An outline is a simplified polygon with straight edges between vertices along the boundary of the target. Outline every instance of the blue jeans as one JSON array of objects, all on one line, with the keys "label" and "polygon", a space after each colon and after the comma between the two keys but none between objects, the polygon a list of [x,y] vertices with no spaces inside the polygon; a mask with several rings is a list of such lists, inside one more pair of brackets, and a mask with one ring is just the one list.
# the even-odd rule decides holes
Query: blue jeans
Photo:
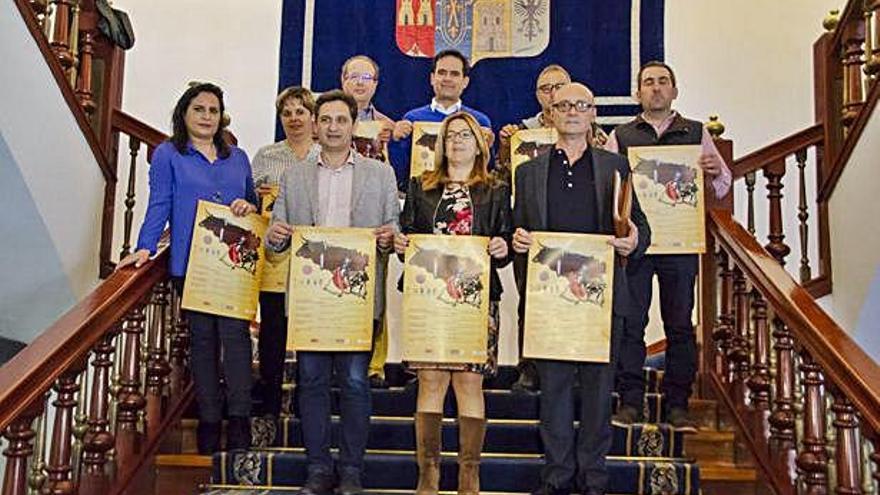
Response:
[{"label": "blue jeans", "polygon": [[340,402],[342,429],[340,441],[339,472],[359,475],[362,470],[371,413],[371,398],[367,372],[371,356],[370,352],[303,352],[298,352],[298,401],[309,473],[333,473],[333,462],[330,454],[331,434],[331,376],[335,373],[337,382],[340,387]]}]

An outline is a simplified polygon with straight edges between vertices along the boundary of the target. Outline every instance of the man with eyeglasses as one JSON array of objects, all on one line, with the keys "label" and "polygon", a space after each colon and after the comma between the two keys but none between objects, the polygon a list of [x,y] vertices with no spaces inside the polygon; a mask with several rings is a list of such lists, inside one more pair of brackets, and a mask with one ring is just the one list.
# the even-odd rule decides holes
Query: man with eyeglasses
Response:
[{"label": "man with eyeglasses", "polygon": [[[627,424],[641,421],[645,382],[643,372],[646,350],[644,339],[653,290],[652,282],[655,274],[658,278],[660,306],[666,340],[665,372],[662,385],[667,421],[677,428],[696,428],[688,413],[688,402],[697,369],[696,339],[692,319],[694,304],[694,289],[700,258],[695,254],[653,254],[628,265],[627,270],[633,297],[640,307],[638,313],[626,319],[617,379],[617,389],[621,397],[621,405],[615,415],[615,421]],[[626,155],[630,146],[683,145],[702,145],[702,152],[699,162],[717,197],[722,198],[728,193],[731,183],[731,174],[702,123],[685,118],[672,109],[672,102],[679,96],[674,73],[666,63],[651,61],[641,67],[638,74],[638,88],[636,96],[644,111],[632,121],[619,126],[610,134],[606,149]]]},{"label": "man with eyeglasses", "polygon": [[[559,138],[550,152],[520,165],[516,174],[513,248],[516,254],[515,263],[524,267],[529,249],[534,242],[531,232],[540,231],[578,233],[615,234],[614,223],[611,207],[615,172],[626,178],[631,170],[625,158],[592,146],[590,136],[596,114],[593,93],[583,84],[571,83],[556,90],[551,116]],[[610,420],[614,370],[625,315],[636,309],[630,301],[627,280],[614,259],[613,298],[610,345],[610,363],[604,363],[535,359],[540,382],[540,430],[545,452],[540,487],[532,493],[540,495],[568,495],[573,488],[586,495],[604,495],[608,479],[605,461],[612,439]],[[641,258],[650,242],[650,228],[637,200],[634,196],[628,237],[608,240],[618,257]],[[579,432],[574,432],[575,393],[579,393],[580,403]],[[527,272],[520,267],[514,273],[521,275]],[[518,287],[524,287],[524,280],[517,280]]]},{"label": "man with eyeglasses", "polygon": [[491,122],[488,115],[462,104],[461,97],[469,82],[470,63],[463,54],[453,49],[438,52],[433,59],[430,80],[434,95],[430,104],[410,110],[396,123],[393,134],[393,142],[389,144],[389,152],[396,175],[399,190],[404,193],[409,183],[411,148],[411,137],[414,122],[442,122],[447,116],[459,111],[464,111],[472,115],[481,126],[491,147],[494,136],[491,129]]},{"label": "man with eyeglasses", "polygon": [[[356,55],[349,58],[342,66],[341,73],[342,90],[353,97],[357,104],[358,109],[357,122],[367,122],[378,121],[382,122],[382,128],[372,146],[373,151],[368,157],[384,161],[386,144],[390,141],[394,126],[394,121],[382,113],[378,111],[372,101],[378,86],[379,72],[379,66],[373,59],[365,55]],[[384,366],[387,359],[388,341],[387,320],[383,318],[381,324],[376,327],[376,331],[373,337],[373,351],[368,372],[371,388],[387,388]],[[387,257],[383,257],[379,262],[387,266]]]}]

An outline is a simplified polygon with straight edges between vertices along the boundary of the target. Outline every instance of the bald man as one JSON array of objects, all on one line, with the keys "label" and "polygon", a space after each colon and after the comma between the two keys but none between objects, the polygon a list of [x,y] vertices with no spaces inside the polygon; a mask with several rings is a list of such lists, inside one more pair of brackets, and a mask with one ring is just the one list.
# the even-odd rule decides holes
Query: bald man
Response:
[{"label": "bald man", "polygon": [[[525,299],[525,274],[526,256],[533,242],[532,231],[605,234],[615,234],[612,212],[612,187],[615,171],[627,178],[630,170],[627,160],[621,156],[591,146],[591,131],[596,115],[593,93],[583,84],[571,83],[559,88],[555,93],[551,116],[559,137],[551,151],[521,165],[516,175],[513,248],[516,253],[515,270],[521,301]],[[627,282],[619,263],[614,262],[614,271],[611,346],[611,363],[600,363],[539,359],[535,360],[540,382],[540,428],[545,453],[540,487],[532,493],[543,495],[568,494],[573,490],[590,495],[605,494],[608,476],[604,461],[611,444],[611,398],[615,362],[622,333],[624,316],[638,310],[630,300]],[[617,257],[641,258],[650,243],[650,227],[634,196],[629,236],[609,240]],[[580,432],[574,430],[575,403],[573,393],[576,389],[581,396]]]}]

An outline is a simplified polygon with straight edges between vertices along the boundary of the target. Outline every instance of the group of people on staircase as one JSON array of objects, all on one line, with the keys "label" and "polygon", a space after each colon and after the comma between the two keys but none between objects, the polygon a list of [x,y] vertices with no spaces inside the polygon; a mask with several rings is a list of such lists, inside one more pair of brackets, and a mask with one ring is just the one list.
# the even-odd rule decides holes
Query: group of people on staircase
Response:
[{"label": "group of people on staircase", "polygon": [[[360,494],[371,409],[371,386],[383,386],[388,337],[384,318],[387,257],[397,254],[402,260],[411,234],[474,235],[487,237],[491,267],[487,362],[478,364],[404,363],[417,376],[418,394],[415,416],[419,495],[439,493],[443,402],[450,383],[455,393],[459,418],[458,494],[479,494],[479,465],[486,425],[482,378],[496,373],[501,282],[497,271],[512,262],[521,298],[519,321],[524,307],[525,258],[536,231],[614,234],[611,191],[615,171],[625,178],[631,170],[623,154],[629,146],[703,143],[700,164],[719,198],[729,193],[731,174],[702,125],[671,110],[678,93],[673,69],[661,62],[649,62],[639,69],[636,97],[644,112],[606,135],[597,124],[594,94],[559,65],[548,66],[537,77],[535,95],[542,108],[540,114],[500,128],[498,149],[506,148],[513,133],[522,128],[554,127],[559,138],[549,152],[517,167],[514,199],[504,152],[493,153],[495,137],[487,114],[463,105],[461,96],[469,81],[469,60],[456,50],[446,50],[434,56],[429,79],[435,96],[429,104],[409,111],[397,122],[379,112],[371,102],[379,83],[379,66],[366,55],[354,55],[341,67],[341,89],[323,92],[316,100],[307,88],[291,87],[278,94],[276,108],[286,139],[259,149],[251,165],[244,151],[224,141],[223,91],[211,83],[192,85],[180,98],[172,115],[173,136],[155,150],[150,171],[150,198],[135,252],[120,261],[119,267],[143,265],[154,254],[165,225],[171,223],[170,272],[176,289],[182,292],[197,202],[201,199],[227,204],[236,216],[258,212],[260,196],[277,184],[279,193],[266,236],[266,250],[284,252],[297,225],[372,227],[376,242],[377,263],[373,352],[297,352],[297,396],[309,471],[302,495]],[[626,423],[641,422],[645,334],[655,272],[660,284],[660,307],[667,339],[665,387],[668,421],[678,427],[692,426],[686,410],[696,368],[696,342],[691,318],[697,255],[645,255],[652,233],[635,197],[627,236],[609,240],[617,256],[630,259],[625,268],[615,262],[610,363],[543,360],[521,361],[517,389],[526,393],[540,391],[540,426],[545,462],[536,494],[604,494],[608,479],[604,461],[611,444],[612,394],[616,386],[623,400],[614,419]],[[248,449],[251,444],[251,344],[248,321],[187,311],[191,337],[191,361],[199,412],[198,447],[201,454],[219,451],[222,418],[221,369],[226,391],[227,449]],[[261,293],[259,351],[262,413],[277,418],[280,414],[287,321],[284,294]],[[435,168],[411,180],[408,160],[414,121],[442,122],[435,148]],[[381,121],[377,147],[387,151],[385,162],[358,153],[351,145],[355,128],[362,121]],[[340,388],[341,435],[338,460],[331,458],[331,382]],[[575,418],[574,393],[580,394],[580,416]]]}]

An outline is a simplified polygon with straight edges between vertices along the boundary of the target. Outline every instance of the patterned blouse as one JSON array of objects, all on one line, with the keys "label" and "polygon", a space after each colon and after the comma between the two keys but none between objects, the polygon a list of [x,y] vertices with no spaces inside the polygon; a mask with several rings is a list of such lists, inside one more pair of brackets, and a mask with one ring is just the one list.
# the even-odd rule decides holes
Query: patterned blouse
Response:
[{"label": "patterned blouse", "polygon": [[473,222],[473,207],[468,185],[452,182],[446,185],[434,214],[434,234],[453,235],[471,235]]}]

